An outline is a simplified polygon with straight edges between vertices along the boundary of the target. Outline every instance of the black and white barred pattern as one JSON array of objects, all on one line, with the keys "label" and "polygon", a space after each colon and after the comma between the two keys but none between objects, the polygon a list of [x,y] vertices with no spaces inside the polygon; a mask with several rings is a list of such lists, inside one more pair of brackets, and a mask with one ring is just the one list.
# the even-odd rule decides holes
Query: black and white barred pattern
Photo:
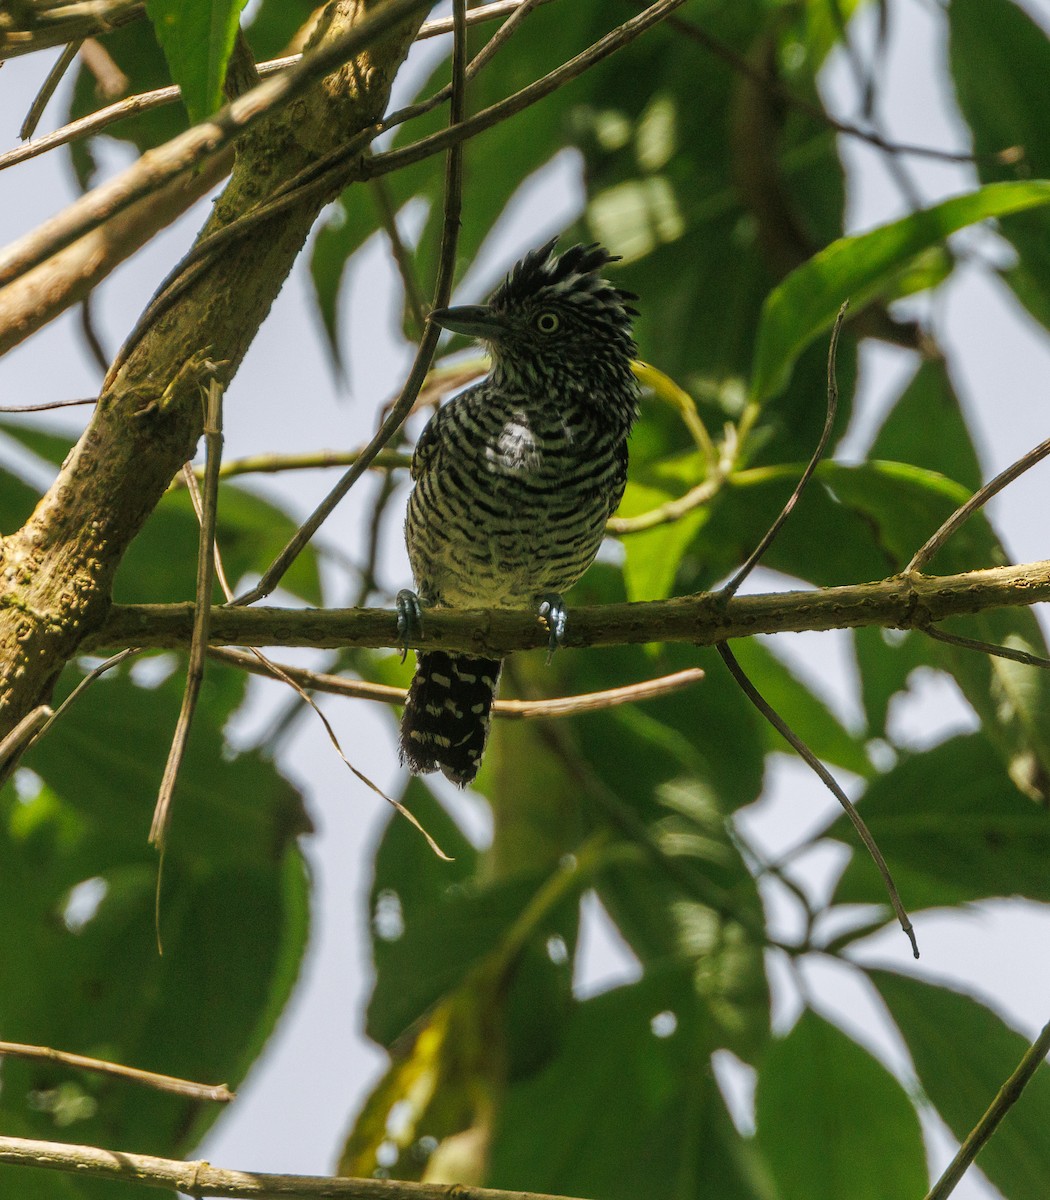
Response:
[{"label": "black and white barred pattern", "polygon": [[[415,450],[412,472],[416,484],[407,506],[406,537],[413,572],[423,605],[520,608],[536,605],[545,594],[563,592],[579,578],[597,555],[607,521],[620,502],[626,481],[628,432],[636,415],[637,388],[630,366],[635,350],[630,329],[633,297],[613,287],[598,274],[611,258],[602,248],[575,246],[557,258],[550,243],[522,259],[484,307],[447,310],[447,324],[479,333],[491,347],[493,373],[443,406],[426,427]],[[500,669],[499,661],[434,652],[420,654],[401,729],[401,756],[417,773],[438,769],[460,786],[472,781],[480,763]]]}]

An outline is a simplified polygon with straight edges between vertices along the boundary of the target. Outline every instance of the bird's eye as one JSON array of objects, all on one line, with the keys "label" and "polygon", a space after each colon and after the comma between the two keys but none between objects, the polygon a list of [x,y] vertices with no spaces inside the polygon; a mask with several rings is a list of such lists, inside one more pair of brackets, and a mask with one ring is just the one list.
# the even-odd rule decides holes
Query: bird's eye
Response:
[{"label": "bird's eye", "polygon": [[549,311],[542,311],[535,319],[535,326],[539,332],[546,334],[552,334],[560,327],[560,321],[556,313]]}]

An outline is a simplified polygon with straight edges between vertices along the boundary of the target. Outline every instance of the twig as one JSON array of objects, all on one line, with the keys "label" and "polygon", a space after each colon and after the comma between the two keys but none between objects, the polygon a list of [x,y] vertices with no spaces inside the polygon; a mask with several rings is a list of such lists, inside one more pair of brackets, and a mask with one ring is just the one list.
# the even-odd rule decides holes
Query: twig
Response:
[{"label": "twig", "polygon": [[[873,583],[735,597],[727,603],[718,595],[706,593],[663,601],[607,604],[575,608],[564,639],[568,648],[665,642],[705,645],[756,634],[866,627],[922,628],[945,619],[999,608],[1024,607],[1050,599],[1050,561],[977,570],[943,577],[897,575]],[[397,645],[396,614],[387,609],[305,609],[220,607],[211,612],[211,638],[214,645],[390,648]],[[421,649],[441,649],[501,658],[514,651],[547,647],[548,634],[533,610],[461,610],[429,609],[423,633],[411,643]],[[87,653],[128,645],[152,648],[186,648],[192,633],[193,605],[180,603],[159,605],[113,605],[101,627],[85,636],[80,649]]]},{"label": "twig", "polygon": [[188,741],[190,728],[204,674],[215,577],[215,532],[218,490],[218,476],[222,451],[222,386],[213,378],[208,386],[204,424],[206,459],[203,501],[198,551],[196,598],[194,608],[194,624],[182,704],[160,787],[148,840],[163,853],[170,816],[171,802]]},{"label": "twig", "polygon": [[665,502],[650,510],[628,517],[611,517],[607,523],[607,532],[618,535],[627,535],[644,531],[679,519],[689,512],[713,499],[721,490],[725,483],[724,477],[717,475],[703,481],[679,497]]},{"label": "twig", "polygon": [[1050,1023],[1048,1021],[1037,1038],[1025,1052],[1017,1068],[1002,1086],[988,1109],[960,1147],[958,1152],[943,1174],[927,1194],[924,1200],[946,1200],[981,1150],[993,1134],[1004,1117],[1014,1105],[1050,1051]]},{"label": "twig", "polygon": [[53,710],[48,705],[39,705],[24,716],[8,734],[0,742],[0,768],[7,777],[14,762],[18,759],[39,732],[54,716]]},{"label": "twig", "polygon": [[920,632],[935,640],[984,653],[997,657],[1043,669],[1050,669],[1050,659],[1031,653],[951,633],[931,626],[920,628]]},{"label": "twig", "polygon": [[77,406],[96,405],[98,401],[98,396],[89,398],[55,401],[29,405],[0,406],[0,413],[30,413]]},{"label": "twig", "polygon": [[[573,716],[665,696],[698,682],[705,674],[700,668],[688,668],[668,675],[615,688],[572,696],[534,700],[496,700],[493,706],[493,716],[504,719],[547,719]],[[284,663],[261,664],[250,654],[233,649],[211,648],[208,653],[217,660],[257,675],[272,676],[272,666],[304,688],[354,698],[394,704],[403,704],[407,693],[401,688],[312,671]]]},{"label": "twig", "polygon": [[207,1085],[95,1058],[57,1050],[47,1047],[0,1041],[0,1055],[38,1061],[47,1061],[117,1077],[158,1090],[204,1101],[229,1102],[236,1096],[225,1084]]},{"label": "twig", "polygon": [[968,518],[988,501],[1025,472],[1050,454],[1050,439],[1047,439],[1005,469],[993,479],[984,485],[964,504],[957,509],[936,531],[916,553],[905,569],[905,573],[919,572],[929,562],[945,543]]},{"label": "twig", "polygon": [[[522,20],[538,4],[547,0],[518,0],[508,20],[483,46],[465,68],[465,78],[469,82],[511,36]],[[452,90],[451,81],[426,98],[385,116],[381,126],[384,131],[428,113],[450,98]]]},{"label": "twig", "polygon": [[81,302],[79,306],[81,330],[86,344],[90,353],[96,364],[104,375],[107,371],[111,356],[105,350],[94,324],[92,303],[93,299],[93,293],[89,292]]},{"label": "twig", "polygon": [[[467,11],[466,18],[468,26],[512,14],[528,1],[530,7],[550,2],[549,0],[494,0],[494,2],[480,5]],[[417,41],[453,32],[454,26],[454,17],[438,19],[425,23],[417,36]]]},{"label": "twig", "polygon": [[837,347],[843,321],[849,304],[848,299],[840,307],[831,332],[827,364],[827,402],[825,423],[819,440],[808,463],[791,494],[781,511],[750,556],[718,594],[727,599],[734,595],[743,582],[759,562],[791,513],[822,458],[833,430],[838,406],[838,389],[836,375]]},{"label": "twig", "polygon": [[29,109],[19,132],[19,136],[23,141],[31,138],[41,118],[46,107],[66,72],[79,52],[82,42],[78,40],[67,44],[52,67]]},{"label": "twig", "polygon": [[[446,861],[452,861],[413,814],[398,801],[387,794],[377,784],[350,762],[343,750],[337,734],[324,713],[300,683],[289,675],[283,667],[273,662],[257,648],[252,648],[246,658],[252,663],[251,669],[240,662],[231,663],[279,680],[290,686],[318,717],[340,759],[356,778],[390,805],[422,834],[436,855]],[[197,478],[187,463],[183,472],[202,533],[205,528],[206,506],[197,484]],[[218,543],[213,537],[213,557],[216,574],[226,600],[231,601],[234,596],[226,576]],[[221,659],[222,651],[207,651],[212,657]]]},{"label": "twig", "polygon": [[[168,86],[125,98],[64,126],[31,142],[0,155],[0,171],[80,138],[93,135],[113,124],[152,109],[175,103],[182,99],[179,86]],[[499,0],[493,3],[470,10],[467,15],[468,24],[472,25],[497,18],[512,12],[525,0]],[[302,55],[296,54],[257,64],[259,75],[264,78],[286,71],[301,61]],[[422,40],[452,32],[451,18],[424,23],[415,40]],[[550,0],[534,0],[540,5]]]},{"label": "twig", "polygon": [[726,920],[731,920],[744,929],[761,944],[775,945],[790,952],[790,948],[772,941],[764,928],[745,911],[734,905],[731,891],[701,870],[697,870],[681,856],[670,852],[632,806],[621,799],[579,754],[563,730],[554,725],[541,725],[539,735],[561,762],[562,767],[584,795],[590,798],[610,826],[636,847],[688,895]]},{"label": "twig", "polygon": [[[273,474],[291,471],[323,469],[353,465],[360,456],[361,450],[339,451],[323,450],[298,454],[261,454],[223,461],[219,476],[221,481],[249,474]],[[384,450],[377,455],[371,465],[376,470],[407,469],[411,464],[411,455],[396,450]],[[172,480],[171,489],[178,490],[188,486],[181,475]],[[199,480],[203,475],[203,468],[193,468],[195,475]],[[78,401],[69,403],[93,403],[96,401]]]},{"label": "twig", "polygon": [[223,1169],[202,1161],[188,1162],[95,1147],[0,1136],[0,1163],[58,1171],[82,1178],[91,1177],[128,1182],[201,1197],[253,1200],[275,1200],[318,1197],[327,1200],[568,1200],[572,1198],[476,1187],[463,1184],[444,1184],[336,1177],[279,1175]]},{"label": "twig", "polygon": [[397,215],[384,179],[378,178],[370,182],[383,227],[389,240],[393,257],[404,287],[406,299],[415,323],[414,334],[421,334],[426,321],[425,302],[410,251],[406,248],[397,225]]},{"label": "twig", "polygon": [[[4,755],[2,751],[8,740],[18,732],[18,725],[0,746],[0,785],[9,778],[21,757],[33,746],[47,734],[51,727],[88,687],[103,674],[128,658],[141,652],[139,647],[128,647],[104,661],[83,678],[60,705],[53,712],[47,708],[47,715],[34,730],[30,738],[19,747],[16,753]],[[24,723],[47,706],[41,706],[23,719]]]},{"label": "twig", "polygon": [[397,487],[397,481],[391,471],[384,474],[373,504],[368,530],[368,543],[365,560],[360,572],[360,582],[355,602],[356,608],[365,606],[372,594],[378,591],[376,573],[381,544],[381,535],[384,516]]},{"label": "twig", "polygon": [[269,114],[291,102],[322,78],[390,31],[393,27],[429,4],[430,0],[391,0],[325,45],[319,46],[288,71],[264,81],[223,108],[209,120],[184,132],[55,215],[0,254],[0,287],[16,279],[99,224],[222,151],[230,143]]},{"label": "twig", "polygon": [[[377,455],[395,435],[411,410],[430,368],[440,334],[440,328],[428,320],[411,369],[400,395],[373,438],[361,452],[357,460],[307,519],[273,562],[257,585],[233,603],[242,606],[254,603],[270,594],[301,551]],[[462,148],[457,140],[449,146],[446,159],[443,223],[433,308],[446,306],[452,290],[462,202]],[[450,129],[454,132],[465,116],[464,92],[466,57],[464,7],[462,0],[455,0],[454,17],[457,23],[453,52],[453,91],[450,109]]]},{"label": "twig", "polygon": [[17,12],[33,17],[33,23],[0,31],[0,60],[48,48],[116,28],[140,17],[144,11],[144,4],[139,0],[121,0],[91,3],[86,1],[81,3],[47,6],[36,4],[32,6],[5,4],[5,12]]},{"label": "twig", "polygon": [[81,61],[94,78],[96,86],[96,95],[109,100],[115,100],[127,94],[130,79],[117,64],[105,46],[96,37],[89,37],[82,42],[80,52]]},{"label": "twig", "polygon": [[778,731],[814,772],[834,796],[846,814],[875,864],[883,881],[896,916],[911,945],[914,957],[919,959],[919,951],[913,927],[900,898],[883,855],[860,814],[835,779],[809,748],[760,694],[740,666],[727,643],[721,641],[716,648],[739,687],[768,722]]},{"label": "twig", "polygon": [[656,396],[676,409],[706,462],[711,475],[719,475],[721,468],[721,456],[699,415],[696,403],[691,395],[661,370],[641,360],[632,360],[631,370],[642,386],[650,389]]},{"label": "twig", "polygon": [[[672,17],[667,23],[685,36],[696,42],[727,63],[735,70],[788,105],[826,124],[836,132],[859,139],[895,155],[921,156],[940,161],[969,164],[980,160],[978,156],[962,151],[948,151],[934,147],[889,141],[878,133],[837,119],[820,106],[797,94],[738,53],[730,46],[709,32],[684,18]],[[1001,163],[1017,161],[1017,148],[1009,148],[994,154],[981,157]]]},{"label": "twig", "polygon": [[657,0],[642,12],[612,30],[578,55],[519,91],[479,112],[455,126],[428,136],[406,146],[373,156],[361,165],[362,178],[370,178],[416,163],[470,138],[530,106],[565,85],[663,20],[686,0]]}]

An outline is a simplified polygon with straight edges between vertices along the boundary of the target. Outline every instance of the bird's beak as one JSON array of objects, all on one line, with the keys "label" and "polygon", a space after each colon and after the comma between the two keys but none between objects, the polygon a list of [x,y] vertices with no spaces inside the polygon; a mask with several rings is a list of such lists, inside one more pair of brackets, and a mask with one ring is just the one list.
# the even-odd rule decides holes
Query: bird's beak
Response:
[{"label": "bird's beak", "polygon": [[438,308],[431,311],[430,320],[441,327],[457,333],[489,341],[497,340],[504,329],[504,323],[500,315],[488,305],[465,305],[446,308]]}]

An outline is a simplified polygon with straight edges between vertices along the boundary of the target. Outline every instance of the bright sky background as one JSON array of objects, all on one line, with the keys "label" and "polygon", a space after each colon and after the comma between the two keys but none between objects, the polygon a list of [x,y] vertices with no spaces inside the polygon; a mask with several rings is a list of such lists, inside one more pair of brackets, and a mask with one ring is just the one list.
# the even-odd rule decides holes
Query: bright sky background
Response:
[{"label": "bright sky background", "polygon": [[[370,984],[365,908],[370,855],[387,814],[384,806],[345,772],[316,721],[305,718],[282,767],[304,788],[318,832],[305,844],[317,884],[317,912],[301,985],[264,1057],[200,1153],[217,1164],[245,1169],[328,1173],[357,1106],[384,1066],[383,1056],[357,1033]],[[412,353],[395,335],[397,295],[384,247],[373,241],[354,269],[344,310],[351,337],[350,394],[332,378],[313,318],[305,262],[296,268],[230,389],[225,411],[227,454],[343,448],[360,444],[373,428],[377,407],[398,390]],[[983,232],[967,240],[981,251],[935,298],[916,301],[949,354],[957,387],[982,441],[988,478],[1046,437],[1050,346],[1045,335],[980,263],[983,257],[1001,261],[1010,250]],[[924,915],[917,923],[924,974],[966,985],[992,1001],[1014,1026],[1032,1037],[1050,1016],[1050,956],[1033,951],[1050,944],[1050,912],[1032,904],[1001,902],[977,906],[964,916]],[[943,86],[943,18],[933,0],[894,0],[892,51],[881,83],[885,130],[900,141],[965,148],[964,136]],[[75,315],[69,314],[0,361],[0,405],[94,395],[100,374],[83,349]],[[575,160],[564,154],[516,199],[480,266],[486,278],[575,217],[580,200]],[[750,837],[777,858],[827,819],[834,802],[800,764],[783,755],[774,765],[765,799],[741,815]],[[187,248],[207,209],[202,205],[109,279],[95,300],[97,323],[108,351],[114,351],[166,271]],[[908,1059],[869,993],[847,969],[817,961],[804,969],[807,988],[815,1002],[910,1080]],[[72,177],[60,150],[0,174],[0,238],[8,242],[74,196]],[[993,501],[993,517],[1016,562],[1050,557],[1046,533],[1048,465],[1042,464]],[[354,763],[387,789],[399,785],[391,717],[363,703],[328,702],[324,705]],[[848,721],[856,716],[846,635],[810,634],[776,637],[775,648],[810,679]],[[845,139],[842,150],[851,172],[849,224],[859,231],[903,213],[904,203],[873,149]],[[927,678],[893,713],[898,726],[916,744],[932,744],[972,720],[949,684]],[[858,456],[910,360],[905,353],[879,346],[866,352],[855,421],[838,457]],[[623,978],[632,968],[594,905],[588,905],[579,972],[580,989],[592,992]],[[8,61],[0,75],[0,148],[15,144],[20,121],[49,64],[33,56]],[[970,188],[971,170],[913,158],[908,166],[927,202]],[[305,514],[332,480],[317,472],[261,481],[257,487]],[[368,480],[325,527],[321,537],[357,556],[361,518],[375,481]],[[857,956],[905,970],[913,963],[903,936],[894,928],[867,943]],[[387,530],[395,549],[383,563],[382,582],[394,589],[410,581],[397,537],[404,498],[391,509]],[[800,860],[806,885],[819,893],[841,864],[829,851],[817,851]],[[772,957],[779,1023],[786,1028],[797,1010],[797,986]],[[718,1070],[738,1115],[747,1122],[747,1072],[725,1059]],[[825,72],[825,93],[851,117],[849,73],[839,58]],[[284,700],[274,685],[258,685],[248,729]],[[927,1123],[935,1171],[955,1152],[943,1130]],[[972,1173],[954,1193],[958,1200],[983,1200],[996,1192]],[[450,795],[481,837],[487,823],[482,805]],[[796,915],[783,894],[767,894],[778,923],[789,932]],[[1024,7],[1050,29],[1050,0],[1025,0]],[[46,113],[42,131],[61,123],[62,92]],[[108,168],[123,166],[127,154],[116,147],[103,157]],[[855,27],[860,45],[871,33],[871,23],[862,18]],[[75,417],[62,415],[53,425],[72,430]],[[429,61],[437,50],[432,42],[416,58]]]}]

